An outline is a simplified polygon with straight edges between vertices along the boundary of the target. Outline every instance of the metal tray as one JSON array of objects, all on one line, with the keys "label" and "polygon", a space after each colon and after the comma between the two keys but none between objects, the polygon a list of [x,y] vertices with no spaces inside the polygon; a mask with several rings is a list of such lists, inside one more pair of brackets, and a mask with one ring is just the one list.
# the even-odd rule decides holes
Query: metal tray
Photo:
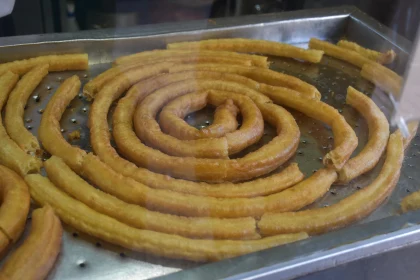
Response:
[{"label": "metal tray", "polygon": [[[398,186],[388,201],[367,218],[357,224],[344,229],[295,243],[216,263],[201,265],[189,262],[170,260],[137,253],[109,244],[77,232],[66,225],[61,255],[48,279],[141,279],[163,276],[177,279],[252,278],[288,279],[403,246],[407,246],[420,240],[420,213],[398,215],[399,203],[402,197],[419,188],[420,175],[414,171],[420,163],[419,139],[417,135],[407,154]],[[397,52],[398,60],[391,66],[400,73],[407,60],[411,44],[353,7],[313,10],[193,22],[145,26],[120,30],[100,30],[66,34],[35,35],[0,39],[0,61],[7,61],[45,54],[89,52],[89,71],[51,73],[35,91],[27,106],[25,117],[28,128],[36,135],[42,112],[50,97],[64,79],[74,74],[79,75],[83,84],[109,67],[112,60],[117,56],[149,49],[162,48],[169,42],[212,38],[243,37],[273,40],[305,47],[311,36],[334,41],[344,37],[368,47],[384,50],[391,48]],[[319,65],[310,64],[283,58],[272,58],[272,69],[296,76],[316,86],[323,95],[322,99],[340,110],[359,135],[359,151],[367,141],[367,125],[354,110],[344,104],[347,85],[351,85],[371,96],[388,115],[389,102],[383,93],[361,78],[357,68],[332,58],[324,58]],[[320,159],[332,146],[331,131],[322,124],[295,112],[302,134],[301,142],[296,155],[291,161],[296,161],[307,176],[322,166]],[[86,124],[90,103],[81,96],[71,103],[61,122],[64,136],[76,129],[81,129],[82,139],[73,143],[89,151],[89,133]],[[333,203],[367,185],[377,174],[381,164],[368,174],[359,178],[346,187],[333,187],[330,193],[309,207],[322,207]],[[210,120],[207,114],[197,114],[191,120],[192,125],[201,126]],[[267,134],[262,141],[268,141],[271,131],[267,127]]]}]

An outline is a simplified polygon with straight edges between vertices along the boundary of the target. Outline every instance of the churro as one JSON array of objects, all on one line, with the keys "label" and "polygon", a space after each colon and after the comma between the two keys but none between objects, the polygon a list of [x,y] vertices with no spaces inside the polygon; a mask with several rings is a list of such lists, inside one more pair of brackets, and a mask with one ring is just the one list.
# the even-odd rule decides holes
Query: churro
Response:
[{"label": "churro", "polygon": [[189,239],[184,237],[151,231],[133,228],[110,217],[99,213],[80,202],[72,198],[56,188],[48,179],[39,175],[34,174],[24,177],[30,187],[31,196],[41,205],[50,204],[62,221],[66,223],[80,231],[114,244],[122,246],[131,250],[138,251],[164,257],[184,259],[194,261],[213,261],[245,254],[256,251],[307,238],[307,234],[303,233],[280,235],[270,237],[256,240],[205,240]]},{"label": "churro", "polygon": [[314,38],[311,38],[309,42],[309,48],[312,49],[320,50],[324,51],[326,55],[342,60],[361,68],[366,64],[371,63],[371,60],[364,56],[354,51],[344,48],[335,45],[331,43]]},{"label": "churro", "polygon": [[68,105],[74,97],[76,97],[79,92],[81,84],[78,76],[75,75],[70,78],[66,79],[60,86],[47,105],[43,114],[39,128],[38,135],[42,145],[50,154],[62,157],[73,170],[78,170],[81,166],[83,158],[86,154],[85,151],[77,147],[71,145],[63,138],[60,128],[60,120]]},{"label": "churro", "polygon": [[94,210],[114,218],[133,227],[189,237],[194,238],[237,239],[257,239],[259,236],[256,231],[255,222],[254,218],[223,219],[202,217],[204,218],[193,218],[170,215],[152,211],[142,207],[124,202],[113,196],[105,193],[95,188],[82,179],[67,166],[62,159],[54,156],[45,162],[45,167],[49,178],[55,185],[68,194],[87,205]]},{"label": "churro", "polygon": [[384,52],[380,52],[362,47],[356,43],[345,40],[340,40],[337,44],[337,46],[351,50],[356,52],[368,58],[373,61],[377,62],[381,64],[389,64],[393,62],[396,57],[396,53],[392,50],[389,50]]},{"label": "churro", "polygon": [[172,43],[167,45],[167,48],[172,50],[176,49],[199,50],[208,50],[231,51],[246,53],[257,53],[298,59],[314,63],[320,62],[324,51],[313,50],[309,50],[282,43],[272,41],[238,38],[233,39],[217,39],[205,40],[194,42],[188,42]]},{"label": "churro", "polygon": [[0,230],[7,235],[10,241],[14,243],[18,240],[22,233],[25,226],[30,204],[30,198],[27,185],[21,177],[13,171],[3,166],[0,166],[0,194],[2,201],[0,209]]},{"label": "churro", "polygon": [[179,139],[185,140],[189,140],[207,138],[213,138],[222,137],[228,133],[234,132],[238,127],[237,115],[239,111],[238,107],[233,102],[230,98],[218,106],[215,111],[213,122],[207,127],[200,129],[190,126],[184,119],[188,114],[204,108],[206,104],[200,100],[187,100],[187,106],[182,102],[185,96],[181,99],[179,98],[172,101],[163,108],[159,115],[159,124],[162,130],[163,131],[168,134]]},{"label": "churro", "polygon": [[339,174],[338,183],[347,183],[358,176],[367,172],[374,168],[378,162],[386,146],[389,136],[389,124],[386,117],[378,107],[371,99],[352,87],[348,87],[346,101],[346,103],[350,105],[354,108],[366,119],[369,130],[369,140],[361,152],[356,156],[350,159],[338,173]]},{"label": "churro", "polygon": [[377,63],[371,63],[363,65],[361,72],[361,76],[380,88],[386,92],[390,93],[396,96],[399,96],[402,85],[403,80],[399,75],[387,68]]},{"label": "churro", "polygon": [[[126,96],[120,100],[114,114],[114,126],[113,133],[120,152],[139,165],[161,173],[168,173],[175,177],[196,180],[201,180],[210,182],[233,181],[245,180],[268,173],[288,159],[296,149],[299,131],[293,117],[286,111],[278,106],[271,106],[269,99],[262,94],[235,83],[221,81],[193,79],[172,84],[173,78],[177,79],[178,75],[170,74],[146,81],[136,88],[130,89]],[[132,133],[131,116],[138,103],[158,87],[161,91],[174,92],[188,92],[207,89],[216,90],[225,90],[246,95],[255,101],[262,114],[264,119],[279,129],[283,127],[289,129],[277,130],[280,134],[269,143],[258,150],[236,160],[184,158],[169,156],[159,151],[146,146]],[[100,131],[104,126],[104,120],[93,116],[98,114],[92,109],[90,119],[95,121],[90,122],[93,149],[100,147],[104,143],[96,144],[96,135],[100,135]],[[136,122],[139,116],[134,116],[134,124],[139,128],[143,124]],[[142,114],[142,110],[137,110],[137,114]],[[170,83],[165,87],[160,87]]]},{"label": "churro", "polygon": [[139,63],[137,62],[147,63],[150,61],[165,60],[169,60],[178,58],[199,57],[231,59],[238,60],[247,61],[251,61],[253,66],[264,68],[268,67],[267,57],[258,55],[254,55],[238,53],[229,51],[220,51],[202,50],[198,51],[184,50],[154,50],[150,51],[146,51],[125,56],[119,57],[114,61],[114,65]]},{"label": "churro", "polygon": [[0,270],[0,276],[5,277],[5,279],[14,280],[24,279],[29,280],[38,280],[45,279],[52,268],[60,251],[62,235],[63,230],[60,221],[50,206],[46,205],[41,209],[37,209],[33,211],[31,229],[29,235],[24,242],[7,260]]},{"label": "churro", "polygon": [[[227,158],[229,155],[234,154],[257,142],[263,136],[264,122],[262,116],[256,104],[254,104],[250,98],[246,96],[229,92],[213,90],[183,95],[186,92],[192,92],[191,87],[183,87],[189,82],[185,82],[181,87],[173,86],[161,88],[142,101],[137,109],[138,114],[134,116],[134,122],[137,135],[151,146],[159,148],[164,153],[175,156],[202,158]],[[243,121],[240,129],[217,138],[190,140],[181,140],[172,136],[162,132],[159,125],[155,119],[158,112],[169,100],[178,101],[176,106],[183,106],[190,109],[192,104],[202,107],[208,104],[216,106],[223,104],[226,100],[232,100],[235,104],[240,109]],[[195,80],[194,83],[200,84],[199,80]]]},{"label": "churro", "polygon": [[337,178],[335,171],[324,169],[319,170],[311,176],[290,188],[283,191],[266,196],[247,198],[221,198],[205,197],[179,193],[166,190],[153,189],[132,179],[115,172],[107,165],[102,162],[94,155],[88,154],[85,158],[83,168],[83,176],[105,192],[115,196],[124,201],[129,203],[141,205],[154,210],[187,216],[204,217],[234,218],[243,217],[258,217],[267,212],[274,212],[295,211],[311,203],[323,195],[328,191],[330,186]]},{"label": "churro", "polygon": [[[0,113],[0,138],[1,143],[0,148],[0,164],[1,164],[13,170],[22,176],[31,173],[39,172],[42,164],[40,160],[25,153],[9,136],[4,128],[2,118]],[[17,82],[19,77],[18,75],[9,71],[0,76],[0,112],[1,112],[7,100],[10,93]]]},{"label": "churro", "polygon": [[396,185],[400,175],[401,167],[404,155],[402,135],[398,133],[392,133],[388,142],[386,158],[382,169],[376,179],[369,185],[365,187],[335,204],[324,208],[306,210],[298,212],[280,213],[268,213],[263,215],[258,225],[260,231],[264,236],[271,235],[304,231],[310,234],[319,234],[346,226],[367,216],[379,206],[390,194]]},{"label": "churro", "polygon": [[48,63],[43,65],[37,66],[24,75],[10,94],[6,107],[5,118],[5,125],[7,132],[12,140],[14,140],[26,153],[37,154],[40,152],[40,147],[37,138],[28,131],[24,125],[23,118],[25,106],[30,96],[42,80],[48,73]]},{"label": "churro", "polygon": [[65,54],[63,55],[52,55],[40,56],[32,58],[14,61],[0,64],[0,74],[9,71],[21,75],[25,74],[33,68],[37,66],[48,64],[49,65],[48,70],[50,72],[62,71],[73,70],[86,70],[88,67],[88,54]]},{"label": "churro", "polygon": [[[176,65],[170,68],[170,72],[172,73],[188,71],[194,71],[197,73],[204,72],[208,73],[212,72],[221,72],[217,75],[222,78],[234,81],[239,81],[240,77],[246,85],[250,86],[253,81],[259,88],[263,84],[280,87],[284,87],[300,93],[305,97],[312,98],[319,100],[321,95],[317,89],[313,86],[295,77],[268,69],[265,69],[253,67],[246,67],[230,65],[208,64],[187,64],[183,65]],[[214,73],[214,79],[219,79]],[[229,74],[236,74],[236,77],[232,75]]]}]

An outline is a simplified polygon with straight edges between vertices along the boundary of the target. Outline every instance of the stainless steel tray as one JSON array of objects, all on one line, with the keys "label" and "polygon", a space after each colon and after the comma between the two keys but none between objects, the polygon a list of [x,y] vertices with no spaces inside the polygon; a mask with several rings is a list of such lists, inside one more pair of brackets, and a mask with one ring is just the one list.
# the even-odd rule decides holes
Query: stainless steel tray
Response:
[{"label": "stainless steel tray", "polygon": [[[288,279],[385,251],[409,245],[420,240],[420,213],[398,215],[399,203],[402,197],[419,188],[420,174],[415,172],[420,163],[419,137],[416,137],[411,148],[407,153],[399,183],[391,198],[366,219],[348,228],[299,242],[232,259],[205,265],[164,259],[136,253],[97,240],[66,227],[61,255],[48,279],[141,279],[162,276],[179,279],[252,278]],[[85,52],[89,53],[90,70],[50,74],[35,91],[28,103],[25,115],[28,128],[36,135],[42,110],[62,80],[74,74],[78,74],[84,83],[109,67],[112,60],[117,56],[149,49],[162,48],[169,42],[212,38],[241,37],[264,39],[284,42],[305,47],[311,36],[334,41],[342,37],[358,42],[365,46],[383,50],[392,48],[398,53],[398,60],[391,66],[400,73],[408,58],[410,43],[352,7],[341,8],[326,9],[221,19],[219,20],[145,26],[120,30],[102,30],[65,34],[38,35],[6,38],[0,38],[0,61],[7,61],[45,54]],[[272,58],[272,69],[297,76],[306,81],[317,86],[323,96],[324,101],[340,109],[359,136],[359,151],[367,140],[367,125],[354,110],[344,104],[347,85],[351,85],[368,94],[388,113],[389,104],[385,95],[359,76],[359,70],[349,64],[327,57],[318,66],[282,58]],[[298,152],[292,161],[297,161],[307,176],[322,166],[319,158],[332,147],[331,131],[323,125],[294,112],[300,126],[302,137]],[[72,143],[90,151],[86,122],[90,104],[81,95],[71,103],[61,122],[64,135],[78,128],[82,133],[82,139]],[[333,187],[330,193],[309,207],[320,207],[334,203],[368,184],[377,174],[381,164],[376,169],[345,187]],[[205,125],[208,116],[197,114],[192,125]],[[268,128],[266,140],[271,136]]]}]

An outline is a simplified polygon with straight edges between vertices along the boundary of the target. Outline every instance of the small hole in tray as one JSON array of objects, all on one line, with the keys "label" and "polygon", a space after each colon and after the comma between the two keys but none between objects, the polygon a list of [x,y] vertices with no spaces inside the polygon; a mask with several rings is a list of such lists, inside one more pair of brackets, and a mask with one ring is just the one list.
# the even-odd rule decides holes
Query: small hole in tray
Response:
[{"label": "small hole in tray", "polygon": [[85,262],[81,262],[78,264],[80,268],[85,268],[86,267],[86,263]]},{"label": "small hole in tray", "polygon": [[74,237],[78,237],[79,236],[77,232],[75,232],[71,235]]}]

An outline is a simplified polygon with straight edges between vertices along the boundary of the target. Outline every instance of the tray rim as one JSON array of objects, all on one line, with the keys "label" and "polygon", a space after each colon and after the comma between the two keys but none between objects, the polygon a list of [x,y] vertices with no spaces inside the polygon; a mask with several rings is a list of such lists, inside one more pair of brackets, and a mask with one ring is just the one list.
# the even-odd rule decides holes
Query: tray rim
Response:
[{"label": "tray rim", "polygon": [[[261,279],[275,277],[275,279],[288,279],[293,278],[384,252],[415,244],[420,242],[420,225],[411,225],[420,223],[420,211],[397,216],[393,216],[318,236],[295,243],[254,253],[239,257],[205,265],[159,277],[159,279],[212,279],[217,278],[240,279]],[[270,25],[283,21],[292,21],[297,18],[301,19],[339,17],[350,19],[362,24],[391,43],[402,52],[409,54],[411,47],[411,42],[382,25],[353,6],[343,6],[336,8],[328,8],[269,14],[216,19],[216,24],[210,23],[206,20],[130,27],[123,30],[107,29],[82,31],[74,33],[60,33],[6,37],[0,38],[0,53],[2,48],[15,46],[62,43],[77,41],[98,41],[158,36],[170,33],[174,35],[192,34],[196,32],[226,30],[230,28],[252,26],[258,24]],[[300,252],[311,251],[316,252],[305,256],[290,260],[290,256],[296,255],[296,247]],[[354,232],[353,240],[346,239],[347,244],[343,245],[341,236],[344,232],[349,233]],[[329,248],[322,248],[324,244],[328,244]]]}]

